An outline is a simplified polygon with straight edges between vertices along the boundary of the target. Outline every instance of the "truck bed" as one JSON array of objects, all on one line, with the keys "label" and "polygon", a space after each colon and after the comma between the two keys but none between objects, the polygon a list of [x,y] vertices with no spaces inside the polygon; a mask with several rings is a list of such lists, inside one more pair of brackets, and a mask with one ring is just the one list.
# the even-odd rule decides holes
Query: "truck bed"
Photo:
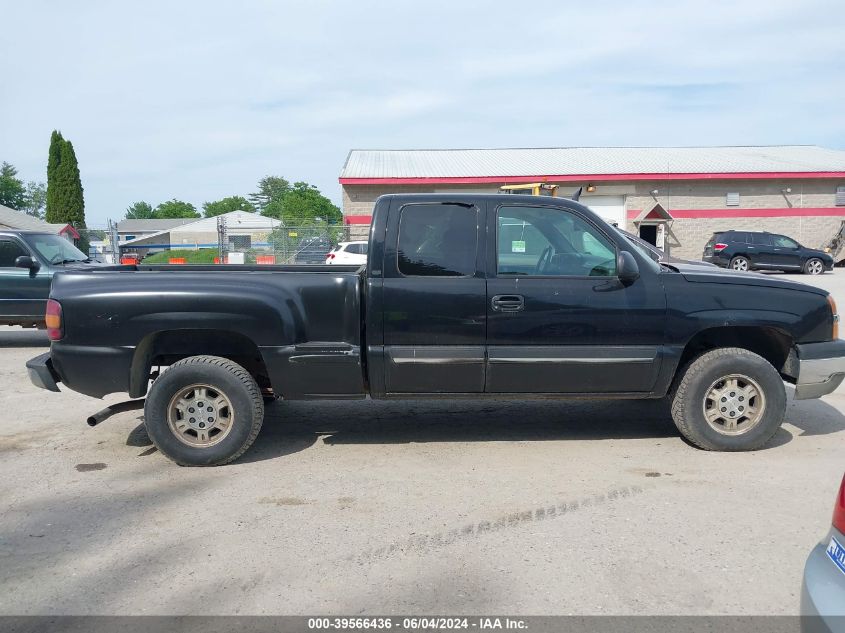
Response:
[{"label": "truck bed", "polygon": [[51,356],[55,369],[68,387],[97,398],[113,392],[127,392],[136,397],[145,393],[147,368],[178,354],[180,348],[201,339],[211,354],[238,353],[244,361],[260,365],[275,393],[289,397],[362,397],[365,383],[361,366],[361,289],[364,267],[319,265],[219,265],[215,266],[169,265],[158,266],[130,265],[119,269],[60,272],[54,276],[51,297],[60,303],[65,314],[63,340],[53,342]]}]

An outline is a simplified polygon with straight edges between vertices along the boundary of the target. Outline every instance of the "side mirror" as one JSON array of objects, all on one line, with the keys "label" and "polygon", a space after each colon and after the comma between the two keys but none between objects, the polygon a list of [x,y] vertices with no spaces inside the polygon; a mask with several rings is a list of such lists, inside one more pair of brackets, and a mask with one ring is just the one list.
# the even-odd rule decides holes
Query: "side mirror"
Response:
[{"label": "side mirror", "polygon": [[619,251],[617,258],[617,276],[623,284],[629,284],[634,282],[640,275],[639,268],[636,260],[630,252],[626,251]]},{"label": "side mirror", "polygon": [[32,271],[40,269],[40,264],[30,256],[25,255],[23,256],[19,256],[15,259],[14,266],[17,268],[22,268],[27,269]]}]

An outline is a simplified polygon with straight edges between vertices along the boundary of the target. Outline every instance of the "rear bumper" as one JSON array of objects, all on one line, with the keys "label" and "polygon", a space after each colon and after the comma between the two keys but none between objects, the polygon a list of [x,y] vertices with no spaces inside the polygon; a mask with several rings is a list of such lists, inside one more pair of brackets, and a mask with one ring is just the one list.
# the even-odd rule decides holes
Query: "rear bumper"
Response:
[{"label": "rear bumper", "polygon": [[813,549],[805,565],[801,594],[801,628],[805,633],[820,632],[845,633],[845,575],[828,556],[827,548],[833,536],[841,543],[845,539],[840,532],[833,530],[824,541]]},{"label": "rear bumper", "polygon": [[27,361],[26,365],[30,381],[37,387],[51,391],[56,392],[60,391],[57,384],[60,380],[52,365],[49,352],[47,352]]},{"label": "rear bumper", "polygon": [[702,256],[701,260],[721,267],[728,267],[731,259],[716,254],[711,255]]},{"label": "rear bumper", "polygon": [[795,387],[795,399],[806,399],[817,398],[832,392],[845,380],[845,340],[838,339],[833,341],[800,345],[796,345],[799,369]]},{"label": "rear bumper", "polygon": [[51,347],[51,351],[34,358],[26,363],[30,379],[36,386],[52,391],[59,391],[57,383],[61,382],[69,389],[93,397],[100,398],[111,393],[128,393],[134,348],[77,346],[54,342]]}]

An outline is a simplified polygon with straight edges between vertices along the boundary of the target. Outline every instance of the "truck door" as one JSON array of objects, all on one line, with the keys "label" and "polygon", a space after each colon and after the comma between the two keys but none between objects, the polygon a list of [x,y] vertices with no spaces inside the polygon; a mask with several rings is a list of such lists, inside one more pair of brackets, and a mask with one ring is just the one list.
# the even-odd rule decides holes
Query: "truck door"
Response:
[{"label": "truck door", "polygon": [[30,317],[37,321],[43,319],[50,286],[50,274],[43,266],[38,272],[13,266],[18,256],[35,256],[19,240],[10,236],[0,236],[0,317],[22,317],[17,320],[25,320]]},{"label": "truck door", "polygon": [[492,393],[573,393],[648,392],[654,387],[661,362],[667,304],[658,271],[641,257],[640,278],[625,286],[616,276],[617,240],[600,224],[577,208],[536,204],[502,204],[488,210],[488,233],[496,236],[488,246],[488,261],[492,261],[488,282],[488,364],[485,391]]},{"label": "truck door", "polygon": [[384,252],[382,301],[383,313],[385,390],[389,394],[414,393],[479,393],[484,391],[484,352],[486,329],[486,280],[484,276],[483,254],[479,254],[485,222],[484,209],[479,205],[462,202],[410,202],[396,197],[391,204]]}]

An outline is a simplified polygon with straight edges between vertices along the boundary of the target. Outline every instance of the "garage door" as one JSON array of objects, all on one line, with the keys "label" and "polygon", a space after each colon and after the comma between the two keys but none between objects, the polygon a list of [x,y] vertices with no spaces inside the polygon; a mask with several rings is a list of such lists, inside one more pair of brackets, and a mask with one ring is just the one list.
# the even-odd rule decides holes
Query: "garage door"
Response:
[{"label": "garage door", "polygon": [[594,196],[586,195],[581,197],[579,201],[587,206],[606,221],[624,228],[625,224],[625,201],[624,196]]}]

